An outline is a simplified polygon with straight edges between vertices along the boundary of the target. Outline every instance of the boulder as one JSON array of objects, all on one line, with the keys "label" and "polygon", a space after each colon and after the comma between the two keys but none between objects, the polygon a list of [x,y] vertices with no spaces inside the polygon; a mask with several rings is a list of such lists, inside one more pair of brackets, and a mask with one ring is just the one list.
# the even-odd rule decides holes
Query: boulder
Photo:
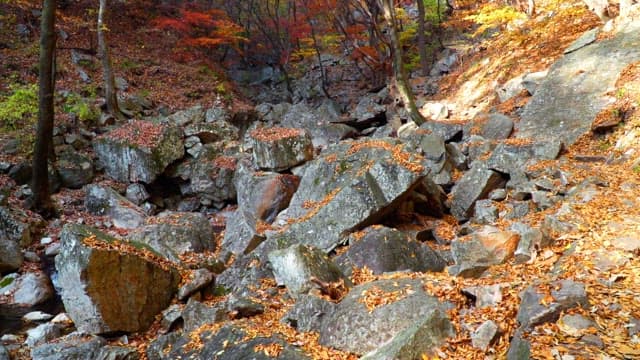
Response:
[{"label": "boulder", "polygon": [[151,197],[143,184],[138,183],[134,183],[127,186],[125,195],[128,200],[139,206],[140,205]]},{"label": "boulder", "polygon": [[351,115],[351,117],[355,119],[353,126],[357,128],[363,129],[368,127],[375,123],[386,122],[386,108],[382,101],[380,94],[367,94],[361,97],[359,101]]},{"label": "boulder", "polygon": [[230,141],[239,139],[238,129],[234,126],[225,121],[214,121],[216,122],[204,123],[194,123],[189,125],[184,128],[184,134],[185,138],[196,137],[200,140],[200,143],[205,144],[220,141]]},{"label": "boulder", "polygon": [[294,195],[287,210],[288,224],[282,232],[267,234],[268,239],[272,239],[284,247],[296,243],[308,244],[327,252],[345,241],[345,235],[376,222],[395,209],[411,192],[427,174],[428,170],[422,165],[422,158],[407,151],[401,143],[391,139],[382,139],[366,140],[340,143],[323,152],[323,156],[311,162],[307,165],[298,190]]},{"label": "boulder", "polygon": [[[205,330],[190,334],[181,335],[176,332],[161,336],[148,347],[146,355],[149,360],[196,359],[234,360],[239,359],[264,360],[310,360],[309,356],[287,342],[278,335],[274,335],[270,337],[251,336],[242,329],[228,325],[221,328],[217,331]],[[269,352],[268,348],[278,348],[277,352]],[[198,342],[201,346],[194,346],[194,341]]]},{"label": "boulder", "polygon": [[96,138],[93,142],[93,147],[99,162],[104,169],[106,174],[115,180],[122,182],[138,182],[151,183],[165,170],[167,166],[184,155],[184,146],[181,132],[178,127],[143,121],[134,121]]},{"label": "boulder", "polygon": [[58,325],[49,323],[44,323],[46,324],[41,324],[34,328],[27,330],[27,338],[24,343],[31,348],[45,343],[57,338],[61,336],[61,330]]},{"label": "boulder", "polygon": [[512,256],[517,246],[519,239],[519,235],[514,232],[501,230],[491,226],[485,226],[472,234],[470,239],[457,239],[451,243],[451,252],[456,265],[449,267],[449,273],[453,275],[465,277],[479,277],[489,266],[494,265],[501,264]]},{"label": "boulder", "polygon": [[0,231],[0,274],[2,274],[13,271],[18,270],[24,261],[22,252],[19,244],[16,242],[7,238],[3,231]]},{"label": "boulder", "polygon": [[85,206],[88,212],[94,215],[105,216],[109,216],[113,222],[115,227],[127,229],[134,229],[143,225],[146,215],[142,210],[110,187],[95,184],[91,184],[86,187]]},{"label": "boulder", "polygon": [[526,74],[523,78],[522,84],[527,91],[530,95],[534,95],[541,82],[545,79],[548,74],[548,70],[538,72],[530,73]]},{"label": "boulder", "polygon": [[52,298],[54,295],[54,290],[49,277],[42,273],[35,273],[31,272],[21,275],[15,282],[15,287],[16,289],[13,295],[13,302],[20,305],[32,306],[41,304]]},{"label": "boulder", "polygon": [[0,232],[4,231],[4,234],[8,240],[12,241],[23,247],[30,246],[38,231],[45,225],[41,218],[32,213],[28,213],[21,208],[9,206],[0,206]]},{"label": "boulder", "polygon": [[236,199],[236,188],[233,181],[236,170],[237,159],[234,157],[222,155],[224,156],[218,156],[212,159],[202,156],[195,160],[191,167],[189,178],[192,192],[201,198],[201,203],[204,200],[212,201],[217,203],[234,200]]},{"label": "boulder", "polygon": [[589,306],[588,298],[584,284],[570,280],[561,280],[548,284],[548,293],[540,292],[539,287],[534,285],[527,288],[520,294],[521,303],[517,315],[517,319],[522,329],[530,329],[536,326],[544,323],[557,321],[562,313],[573,308],[578,307],[584,308]]},{"label": "boulder", "polygon": [[186,299],[193,294],[198,291],[210,285],[214,282],[214,274],[206,269],[198,269],[192,272],[192,276],[182,285],[178,291],[178,299],[182,301]]},{"label": "boulder", "polygon": [[140,356],[136,348],[124,346],[116,346],[108,345],[100,348],[94,360],[139,360]]},{"label": "boulder", "polygon": [[515,256],[516,263],[524,263],[529,261],[534,258],[541,247],[543,236],[541,231],[526,224],[516,222],[511,225],[510,230],[517,232],[520,236],[520,240],[514,254]]},{"label": "boulder", "polygon": [[512,339],[506,357],[507,360],[514,360],[531,359],[531,346],[529,342],[523,338],[523,330],[517,330]]},{"label": "boulder", "polygon": [[252,217],[268,223],[272,223],[278,213],[288,207],[290,201],[297,188],[300,181],[299,176],[269,172],[254,172],[246,167],[241,165],[238,169],[236,176],[237,199],[239,209],[248,214]]},{"label": "boulder", "polygon": [[174,113],[168,116],[165,121],[176,126],[181,127],[191,124],[203,123],[206,119],[206,110],[200,105],[196,105],[186,109],[182,110]]},{"label": "boulder", "polygon": [[480,135],[486,139],[499,140],[508,138],[511,134],[513,130],[514,124],[513,120],[509,117],[503,114],[497,113],[490,113],[481,125]]},{"label": "boulder", "polygon": [[471,333],[472,346],[479,349],[486,350],[492,342],[496,337],[498,333],[499,329],[497,324],[491,320],[487,320],[480,325],[476,330]]},{"label": "boulder", "polygon": [[285,286],[291,296],[296,297],[300,294],[308,293],[312,289],[317,287],[317,280],[328,283],[339,281],[343,279],[343,275],[339,268],[320,250],[300,244],[298,244],[282,250],[276,250],[269,253],[268,257],[277,283]]},{"label": "boulder", "polygon": [[525,89],[523,85],[523,74],[507,81],[496,89],[496,92],[500,101],[500,102],[504,102],[516,96]]},{"label": "boulder", "polygon": [[[640,32],[626,29],[613,36],[576,49],[565,55],[552,66],[547,76],[541,83],[523,110],[520,121],[517,126],[519,138],[531,138],[556,139],[570,146],[583,134],[588,132],[597,114],[616,99],[607,94],[615,85],[622,70],[628,65],[640,61],[640,47],[635,46],[640,39]],[[607,66],[603,68],[600,59],[607,58]]]},{"label": "boulder", "polygon": [[[34,360],[64,360],[87,359],[97,359],[101,348],[106,345],[106,340],[98,336],[84,337],[75,335],[69,335],[60,339],[60,341],[55,343],[45,344],[36,347],[31,350],[31,358]],[[134,360],[129,358],[120,358],[123,360]]]},{"label": "boulder", "polygon": [[221,245],[222,252],[220,257],[224,259],[231,254],[239,255],[242,254],[248,254],[256,248],[261,243],[267,238],[258,227],[258,223],[255,217],[241,209],[236,209],[227,221],[224,236]]},{"label": "boulder", "polygon": [[474,205],[476,201],[487,197],[491,191],[504,185],[505,181],[499,173],[490,169],[485,163],[476,163],[469,171],[465,173],[452,189],[451,194],[451,213],[460,221],[465,220],[473,216]]},{"label": "boulder", "polygon": [[[66,224],[60,235],[62,250],[55,260],[62,300],[68,313],[79,331],[91,334],[105,334],[117,332],[133,332],[144,331],[153,321],[155,316],[168,306],[176,290],[179,277],[177,271],[152,253],[142,244],[121,242],[92,228],[75,224]],[[141,249],[147,249],[144,253]]]},{"label": "boulder", "polygon": [[174,262],[179,263],[181,262],[180,256],[188,254],[215,250],[214,232],[211,223],[202,213],[175,212],[167,211],[153,217],[146,218],[144,225],[130,235],[131,239],[137,242],[147,245],[160,255]]},{"label": "boulder", "polygon": [[313,147],[310,135],[305,130],[290,128],[272,127],[270,128],[262,128],[254,130],[250,134],[253,141],[253,156],[254,162],[258,168],[271,171],[280,171],[285,170],[310,160],[313,158]]},{"label": "boulder", "polygon": [[285,315],[281,321],[291,326],[300,332],[320,331],[324,320],[330,317],[336,306],[335,304],[322,298],[312,295],[306,295],[299,295],[294,305]]},{"label": "boulder", "polygon": [[223,321],[228,319],[226,308],[223,304],[208,305],[190,298],[186,305],[182,311],[182,317],[184,320],[184,328],[186,332],[191,332],[206,324],[211,324]]},{"label": "boulder", "polygon": [[476,286],[467,287],[462,290],[463,294],[464,294],[475,300],[474,305],[478,308],[489,307],[493,307],[498,306],[502,299],[502,288],[505,286],[498,284],[494,284],[494,285]]},{"label": "boulder", "polygon": [[410,239],[407,235],[397,230],[385,227],[374,226],[356,234],[351,235],[349,239],[349,249],[335,259],[345,274],[350,274],[352,267],[362,268],[367,267],[374,274],[407,270],[415,272],[442,271],[446,265],[445,261],[433,250],[429,246]]},{"label": "boulder", "polygon": [[[400,347],[404,352],[415,353],[427,347],[438,346],[454,333],[453,328],[445,312],[444,306],[435,298],[427,294],[421,281],[408,279],[396,279],[392,280],[379,280],[354,287],[329,316],[324,320],[319,340],[321,344],[360,355],[368,353],[394,342],[393,348]],[[386,299],[381,304],[379,299]]]},{"label": "boulder", "polygon": [[59,154],[55,166],[57,170],[63,187],[74,189],[78,189],[92,181],[94,176],[94,171],[93,160],[89,157],[75,152],[67,151]]}]

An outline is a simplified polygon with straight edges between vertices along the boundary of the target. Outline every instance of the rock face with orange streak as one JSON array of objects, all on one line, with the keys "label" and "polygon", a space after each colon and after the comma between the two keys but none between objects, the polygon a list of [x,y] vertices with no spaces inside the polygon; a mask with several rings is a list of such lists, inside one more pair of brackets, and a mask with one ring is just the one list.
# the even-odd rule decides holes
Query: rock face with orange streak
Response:
[{"label": "rock face with orange streak", "polygon": [[72,319],[78,331],[91,334],[105,334],[121,332],[137,332],[146,330],[153,321],[155,316],[168,306],[177,288],[179,277],[177,271],[145,258],[135,253],[129,253],[106,247],[91,247],[82,240],[93,235],[97,244],[113,245],[115,239],[92,228],[80,225],[68,224],[63,229],[61,235],[62,249],[55,262],[58,273],[62,299],[66,311]]},{"label": "rock face with orange streak", "polygon": [[453,275],[468,277],[479,277],[489,266],[500,264],[512,257],[519,243],[520,237],[517,232],[509,231],[503,231],[497,228],[490,226],[485,226],[472,234],[470,239],[457,240],[452,242],[451,246],[451,250],[455,265],[449,267],[449,273]]}]

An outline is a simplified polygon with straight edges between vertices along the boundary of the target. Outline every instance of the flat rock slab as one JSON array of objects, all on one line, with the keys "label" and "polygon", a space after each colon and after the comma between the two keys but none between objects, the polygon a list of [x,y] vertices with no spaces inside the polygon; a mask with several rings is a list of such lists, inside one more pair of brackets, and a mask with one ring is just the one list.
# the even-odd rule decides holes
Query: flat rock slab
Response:
[{"label": "flat rock slab", "polygon": [[143,252],[144,246],[133,243],[120,242],[109,236],[89,227],[75,224],[66,224],[61,233],[62,250],[55,260],[55,265],[59,275],[59,285],[61,289],[61,297],[67,312],[73,320],[78,331],[91,334],[144,331],[154,321],[154,317],[168,306],[177,288],[179,274],[166,262],[162,262],[160,257],[152,255],[150,251]]},{"label": "flat rock slab", "polygon": [[[324,320],[319,340],[321,344],[357,354],[363,354],[376,350],[385,345],[411,327],[417,325],[426,334],[432,334],[429,340],[432,346],[437,344],[453,334],[452,326],[445,312],[444,307],[436,298],[429,295],[424,291],[424,285],[420,280],[402,279],[395,280],[379,280],[358,286],[353,288],[345,298],[335,307],[335,311]],[[380,299],[387,300],[378,306]],[[403,334],[410,338],[412,334]]]},{"label": "flat rock slab", "polygon": [[596,42],[582,47],[566,55],[552,66],[547,77],[540,85],[531,99],[525,107],[518,125],[518,137],[531,138],[559,139],[567,145],[573,144],[579,136],[589,131],[592,123],[598,113],[614,100],[605,96],[608,91],[613,89],[620,73],[626,66],[640,60],[640,31],[629,29],[619,33],[612,38]]},{"label": "flat rock slab", "polygon": [[280,232],[267,235],[269,239],[275,239],[283,248],[296,243],[308,244],[328,252],[344,241],[347,234],[376,222],[398,206],[406,195],[428,174],[428,170],[422,164],[422,157],[406,151],[403,144],[392,139],[345,142],[336,145],[323,152],[324,156],[309,163],[306,168],[297,191],[294,195],[287,210],[289,224]]},{"label": "flat rock slab", "polygon": [[313,159],[313,147],[311,137],[306,131],[301,129],[273,127],[271,128],[262,128],[254,130],[250,134],[253,141],[253,158],[257,167],[264,170],[277,171],[285,170]]},{"label": "flat rock slab", "polygon": [[95,152],[107,175],[120,182],[138,182],[151,183],[164,171],[167,166],[184,155],[184,147],[182,133],[178,127],[152,123],[148,121],[134,121],[101,136],[94,140],[93,145]]}]

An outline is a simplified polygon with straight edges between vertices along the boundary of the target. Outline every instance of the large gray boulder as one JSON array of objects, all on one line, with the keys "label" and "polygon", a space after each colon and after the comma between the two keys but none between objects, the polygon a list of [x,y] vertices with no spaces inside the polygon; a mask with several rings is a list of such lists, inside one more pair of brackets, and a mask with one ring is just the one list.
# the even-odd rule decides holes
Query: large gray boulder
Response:
[{"label": "large gray boulder", "polygon": [[[444,306],[435,298],[427,294],[421,281],[406,279],[378,280],[355,287],[349,293],[336,307],[334,312],[324,321],[319,340],[321,344],[361,355],[378,349],[394,341],[400,342],[389,346],[404,348],[403,352],[416,353],[426,347],[438,346],[448,337],[453,336],[453,328],[445,312]],[[388,300],[375,307],[381,297]],[[403,338],[412,338],[414,339],[400,340]],[[414,326],[416,330],[408,330]]]},{"label": "large gray boulder", "polygon": [[269,128],[260,128],[249,133],[253,141],[253,156],[254,162],[258,168],[271,171],[282,171],[303,163],[313,158],[313,147],[310,135],[305,130],[292,128],[273,127]]},{"label": "large gray boulder", "polygon": [[472,234],[470,239],[457,239],[451,243],[451,251],[455,264],[449,268],[449,274],[465,277],[479,277],[489,266],[500,264],[513,256],[520,238],[518,233],[510,231],[503,231],[492,226],[485,226]]},{"label": "large gray boulder", "polygon": [[418,272],[435,271],[442,271],[446,265],[445,261],[433,250],[429,246],[410,239],[409,236],[397,230],[385,227],[373,227],[365,230],[364,234],[360,233],[356,236],[351,236],[349,240],[350,245],[347,251],[336,258],[336,261],[345,273],[349,273],[354,266],[358,268],[367,267],[374,274],[380,274],[388,272],[407,270]]},{"label": "large gray boulder", "polygon": [[[70,335],[61,338],[59,342],[39,345],[35,347],[31,350],[31,358],[34,360],[69,360],[92,359],[96,359],[101,348],[106,345],[106,340],[98,336],[82,337]],[[132,360],[134,359],[125,359]]]},{"label": "large gray boulder", "polygon": [[133,229],[142,225],[146,216],[140,208],[130,201],[108,186],[103,186],[95,184],[91,184],[86,187],[85,206],[88,212],[94,215],[105,216],[110,217],[115,227],[127,229]]},{"label": "large gray boulder", "polygon": [[465,220],[470,218],[473,214],[474,206],[476,201],[487,197],[492,190],[502,187],[506,180],[497,172],[492,170],[485,164],[481,162],[477,162],[468,172],[467,171],[451,190],[451,213],[459,220]]},{"label": "large gray boulder", "polygon": [[55,260],[62,300],[66,310],[79,331],[92,334],[105,334],[117,332],[131,332],[144,331],[153,321],[155,316],[168,306],[176,290],[179,277],[178,272],[158,257],[141,252],[135,248],[146,249],[141,244],[119,242],[115,239],[90,227],[74,224],[66,224],[61,233],[62,250]]},{"label": "large gray boulder", "polygon": [[78,189],[92,181],[94,176],[94,168],[93,161],[90,157],[71,151],[66,151],[59,154],[56,164],[56,167],[63,187]]},{"label": "large gray boulder", "polygon": [[236,170],[237,158],[222,155],[212,159],[202,156],[195,160],[191,167],[189,178],[190,182],[191,191],[199,197],[202,203],[209,202],[219,203],[236,199],[236,188],[233,180]]},{"label": "large gray boulder", "polygon": [[377,139],[341,143],[331,147],[323,153],[322,157],[311,162],[307,165],[298,190],[293,197],[287,210],[288,224],[282,232],[268,234],[268,239],[273,239],[284,247],[296,243],[308,244],[328,252],[345,241],[345,235],[376,222],[395,209],[411,192],[427,174],[428,170],[422,164],[422,157],[406,151],[403,144],[391,139]]},{"label": "large gray boulder", "polygon": [[[573,144],[579,136],[589,131],[596,116],[602,109],[615,100],[607,94],[615,85],[621,71],[628,65],[640,60],[640,47],[636,46],[640,38],[637,22],[633,22],[613,37],[592,43],[565,55],[551,67],[548,75],[537,88],[536,92],[525,107],[518,125],[518,137],[531,138],[558,139],[568,145]],[[602,59],[606,59],[606,66],[602,66]]]},{"label": "large gray boulder", "polygon": [[517,319],[522,329],[530,329],[538,325],[549,322],[553,322],[557,320],[563,312],[576,307],[580,307],[584,308],[589,306],[588,296],[584,284],[570,280],[560,280],[549,284],[551,301],[546,300],[548,295],[539,291],[537,286],[533,285],[528,287],[519,295],[521,300],[520,307],[518,311]]},{"label": "large gray boulder", "polygon": [[13,302],[20,305],[32,306],[44,303],[45,302],[54,297],[54,289],[48,276],[40,272],[32,272],[21,275],[15,282],[15,286],[16,290],[13,294]]},{"label": "large gray boulder", "polygon": [[130,239],[147,245],[166,258],[177,263],[181,262],[180,256],[190,253],[199,253],[207,250],[211,251],[215,250],[214,232],[211,224],[207,218],[201,213],[180,212],[174,212],[166,211],[154,217],[147,218],[143,226],[130,235]]},{"label": "large gray boulder", "polygon": [[95,139],[93,143],[93,147],[100,163],[104,168],[107,175],[120,182],[138,182],[151,183],[164,171],[167,166],[184,155],[184,148],[182,134],[178,127],[161,124],[157,124],[147,121],[134,121],[111,131]]},{"label": "large gray boulder", "polygon": [[17,207],[7,206],[0,206],[0,233],[2,230],[8,239],[15,242],[24,247],[29,246],[37,234],[40,228],[44,226],[44,223],[40,217],[28,214],[27,212]]}]

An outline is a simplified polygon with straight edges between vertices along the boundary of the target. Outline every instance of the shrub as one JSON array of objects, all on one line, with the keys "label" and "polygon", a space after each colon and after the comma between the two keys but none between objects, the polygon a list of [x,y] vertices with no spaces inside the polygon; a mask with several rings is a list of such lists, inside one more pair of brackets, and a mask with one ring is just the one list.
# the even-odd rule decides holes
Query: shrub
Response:
[{"label": "shrub", "polygon": [[5,130],[13,131],[26,125],[33,125],[36,121],[38,113],[38,88],[36,84],[26,85],[14,85],[10,85],[11,94],[5,98],[0,98],[0,123]]}]

